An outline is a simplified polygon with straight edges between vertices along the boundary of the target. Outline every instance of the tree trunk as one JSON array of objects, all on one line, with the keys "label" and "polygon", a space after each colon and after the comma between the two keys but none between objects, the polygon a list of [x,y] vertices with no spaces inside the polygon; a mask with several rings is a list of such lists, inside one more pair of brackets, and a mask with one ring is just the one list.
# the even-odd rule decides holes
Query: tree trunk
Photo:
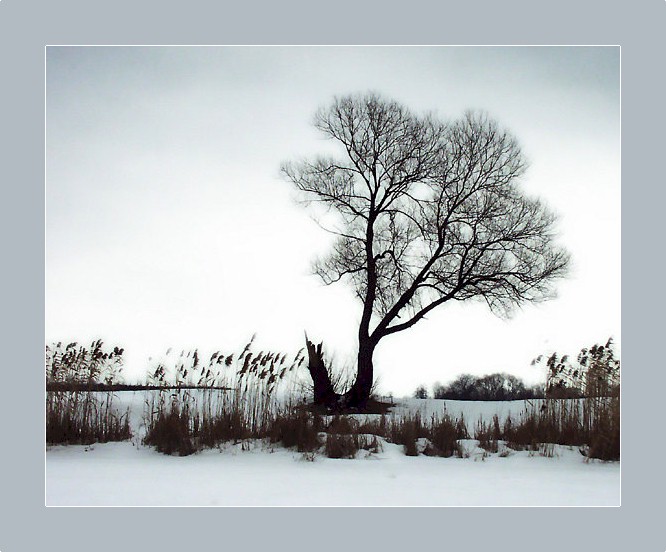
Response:
[{"label": "tree trunk", "polygon": [[330,376],[323,359],[322,347],[323,343],[316,345],[309,340],[306,333],[305,337],[308,354],[308,368],[313,382],[314,394],[314,405],[323,406],[329,409],[333,408],[339,402],[340,396],[334,391]]},{"label": "tree trunk", "polygon": [[350,389],[343,395],[335,392],[331,381],[329,372],[324,363],[322,351],[323,342],[317,345],[309,341],[306,334],[306,343],[308,354],[308,369],[313,382],[314,394],[313,401],[315,405],[325,407],[328,412],[340,412],[346,409],[364,409],[370,397],[374,378],[374,374],[372,358],[376,344],[368,338],[360,341],[359,348],[356,380]]},{"label": "tree trunk", "polygon": [[357,364],[357,375],[355,383],[345,395],[345,402],[348,407],[361,409],[365,408],[370,397],[374,378],[373,360],[372,359],[376,344],[368,338],[360,340]]}]

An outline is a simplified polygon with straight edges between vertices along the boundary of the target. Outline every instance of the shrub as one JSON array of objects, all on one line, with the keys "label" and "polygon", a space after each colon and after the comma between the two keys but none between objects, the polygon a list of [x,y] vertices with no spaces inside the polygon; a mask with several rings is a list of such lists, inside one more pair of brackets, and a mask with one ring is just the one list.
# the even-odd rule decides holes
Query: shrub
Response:
[{"label": "shrub", "polygon": [[212,448],[219,445],[220,443],[232,441],[236,442],[252,437],[251,431],[243,416],[242,412],[236,409],[229,409],[213,414],[198,414],[194,426],[192,434],[196,436],[200,446]]},{"label": "shrub", "polygon": [[186,456],[196,452],[192,436],[192,420],[189,409],[182,409],[175,403],[168,412],[160,413],[154,421],[152,425],[148,430],[144,440],[145,444],[155,447],[157,451],[165,454],[172,455]]},{"label": "shrub", "polygon": [[363,440],[361,444],[361,448],[371,453],[378,453],[382,451],[382,447],[376,435],[374,435],[370,438],[366,435],[362,435]]},{"label": "shrub", "polygon": [[428,392],[425,386],[421,385],[415,390],[414,394],[414,398],[421,399],[427,399],[428,397]]},{"label": "shrub", "polygon": [[382,414],[377,418],[367,418],[360,423],[359,421],[358,432],[364,434],[371,434],[388,438],[389,434],[391,433],[388,419],[386,415]]},{"label": "shrub", "polygon": [[459,439],[464,439],[468,437],[467,431],[463,419],[455,420],[451,419],[447,414],[441,418],[433,417],[430,425],[428,428],[428,440],[429,444],[423,452],[429,455],[447,457],[455,455],[462,458],[462,450],[458,442]]},{"label": "shrub", "polygon": [[327,434],[325,445],[325,453],[328,458],[347,458],[351,459],[355,457],[360,447],[358,434]]},{"label": "shrub", "polygon": [[360,433],[360,423],[355,419],[349,416],[334,415],[328,425],[326,431],[331,434],[345,434]]},{"label": "shrub", "polygon": [[346,459],[354,459],[360,450],[365,450],[371,453],[377,453],[381,451],[381,446],[376,435],[370,436],[366,434],[354,433],[348,434],[327,434],[326,438],[324,451],[327,457],[337,459],[345,458]]},{"label": "shrub", "polygon": [[319,433],[321,426],[321,419],[316,415],[311,415],[303,409],[294,411],[292,410],[286,414],[280,415],[273,420],[269,431],[270,435],[270,441],[273,443],[280,443],[287,448],[291,448],[295,447],[299,452],[313,452],[319,449],[321,445],[321,441],[319,437]]},{"label": "shrub", "polygon": [[403,445],[406,456],[418,456],[418,449],[416,441],[420,438],[428,436],[428,432],[423,423],[418,413],[413,415],[409,415],[399,418],[393,417],[388,428],[387,437],[390,442]]},{"label": "shrub", "polygon": [[504,437],[500,427],[498,415],[493,415],[492,423],[486,424],[481,418],[477,423],[474,438],[479,441],[479,446],[488,452],[494,453],[498,452],[499,448],[498,441]]}]

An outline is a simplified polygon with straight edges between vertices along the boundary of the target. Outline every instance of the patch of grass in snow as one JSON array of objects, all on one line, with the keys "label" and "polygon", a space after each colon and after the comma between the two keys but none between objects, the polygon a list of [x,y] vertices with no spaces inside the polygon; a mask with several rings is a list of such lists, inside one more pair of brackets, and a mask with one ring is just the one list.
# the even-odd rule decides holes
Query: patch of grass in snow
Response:
[{"label": "patch of grass in snow", "polygon": [[454,456],[463,457],[463,453],[458,440],[470,438],[463,417],[454,419],[445,414],[442,418],[434,417],[428,427],[429,431],[428,439],[429,444],[424,451],[424,454],[446,457]]},{"label": "patch of grass in snow", "polygon": [[[381,438],[391,443],[402,445],[406,456],[416,456],[421,453],[432,456],[450,457],[455,455],[461,457],[462,453],[458,440],[469,438],[464,417],[453,418],[448,415],[434,416],[426,422],[418,412],[399,416],[393,415],[389,416],[383,415],[373,418],[368,417],[361,421],[349,416],[334,416],[327,425],[327,446],[330,442],[330,450],[335,451],[339,448],[346,447],[357,450],[365,448],[363,437],[370,435]],[[329,456],[328,447],[326,452],[329,457],[341,457],[339,456]],[[371,446],[369,450],[376,448]]]},{"label": "patch of grass in snow", "polygon": [[174,403],[170,410],[159,412],[153,422],[144,439],[145,444],[155,447],[157,451],[165,454],[172,455],[186,456],[192,454],[196,451],[191,431],[192,421],[192,416],[187,404],[182,407],[177,403]]},{"label": "patch of grass in snow", "polygon": [[528,404],[516,423],[509,417],[505,422],[504,427],[499,437],[507,441],[508,446],[513,449],[538,451],[543,443],[589,447],[584,449],[586,457],[604,460],[620,460],[620,406],[619,397],[589,397],[580,400],[548,399],[538,404]]},{"label": "patch of grass in snow", "polygon": [[498,415],[494,415],[491,423],[487,423],[480,419],[477,423],[474,436],[479,442],[479,446],[488,452],[493,453],[497,453],[499,449],[498,441],[503,438]]},{"label": "patch of grass in snow", "polygon": [[322,428],[322,422],[321,417],[315,414],[311,415],[303,409],[294,409],[294,410],[279,414],[272,421],[269,428],[269,438],[271,443],[279,443],[288,448],[296,448],[299,452],[306,453],[316,452],[321,446],[320,432]]},{"label": "patch of grass in snow", "polygon": [[53,391],[47,393],[46,404],[46,443],[50,445],[59,444],[91,444],[97,442],[124,441],[131,438],[131,432],[129,424],[129,412],[121,413],[114,407],[113,402],[114,397],[112,393],[99,394],[94,392],[82,391],[69,392],[65,391]]},{"label": "patch of grass in snow", "polygon": [[370,435],[355,433],[350,433],[346,434],[340,433],[327,434],[324,449],[325,455],[329,458],[339,459],[344,458],[351,459],[355,458],[360,450],[365,450],[371,453],[377,453],[381,451],[381,445],[376,435]]}]

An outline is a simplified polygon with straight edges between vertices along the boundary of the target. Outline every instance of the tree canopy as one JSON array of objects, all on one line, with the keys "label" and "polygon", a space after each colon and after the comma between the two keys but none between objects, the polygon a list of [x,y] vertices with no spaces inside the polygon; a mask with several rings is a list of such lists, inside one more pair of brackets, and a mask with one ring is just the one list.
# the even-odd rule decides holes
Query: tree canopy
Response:
[{"label": "tree canopy", "polygon": [[346,279],[363,305],[359,331],[359,347],[371,355],[379,339],[412,326],[437,307],[449,301],[482,300],[497,314],[508,315],[516,306],[553,297],[553,281],[565,274],[569,260],[568,252],[555,244],[554,216],[540,200],[526,196],[518,185],[528,165],[515,138],[484,113],[468,112],[455,121],[443,121],[431,114],[417,115],[399,103],[374,93],[336,97],[331,105],[316,112],[314,126],[339,145],[340,156],[325,156],[282,164],[283,174],[297,187],[304,202],[320,204],[336,214],[327,230],[337,235],[331,251],[314,262],[314,271],[327,285]]}]

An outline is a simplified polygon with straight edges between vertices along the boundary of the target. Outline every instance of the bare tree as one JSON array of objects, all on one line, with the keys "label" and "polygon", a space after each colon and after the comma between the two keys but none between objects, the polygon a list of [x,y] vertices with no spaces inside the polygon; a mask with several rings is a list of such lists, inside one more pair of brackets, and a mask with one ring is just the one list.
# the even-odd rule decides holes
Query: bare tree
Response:
[{"label": "bare tree", "polygon": [[539,201],[525,196],[517,185],[527,166],[515,139],[484,114],[468,112],[459,121],[443,122],[431,115],[418,116],[396,102],[373,93],[335,98],[331,105],[316,112],[314,126],[341,146],[342,157],[322,157],[282,165],[282,173],[300,190],[303,201],[322,205],[334,214],[334,222],[327,229],[337,236],[331,252],[314,263],[314,271],[327,285],[344,279],[350,282],[363,307],[358,332],[357,380],[343,396],[335,395],[324,370],[320,348],[307,341],[316,402],[362,408],[367,404],[373,381],[373,353],[381,338],[410,328],[437,307],[449,301],[484,300],[496,314],[507,315],[521,303],[540,301],[553,295],[552,281],[565,273],[569,258],[566,251],[553,245],[555,216]]}]

